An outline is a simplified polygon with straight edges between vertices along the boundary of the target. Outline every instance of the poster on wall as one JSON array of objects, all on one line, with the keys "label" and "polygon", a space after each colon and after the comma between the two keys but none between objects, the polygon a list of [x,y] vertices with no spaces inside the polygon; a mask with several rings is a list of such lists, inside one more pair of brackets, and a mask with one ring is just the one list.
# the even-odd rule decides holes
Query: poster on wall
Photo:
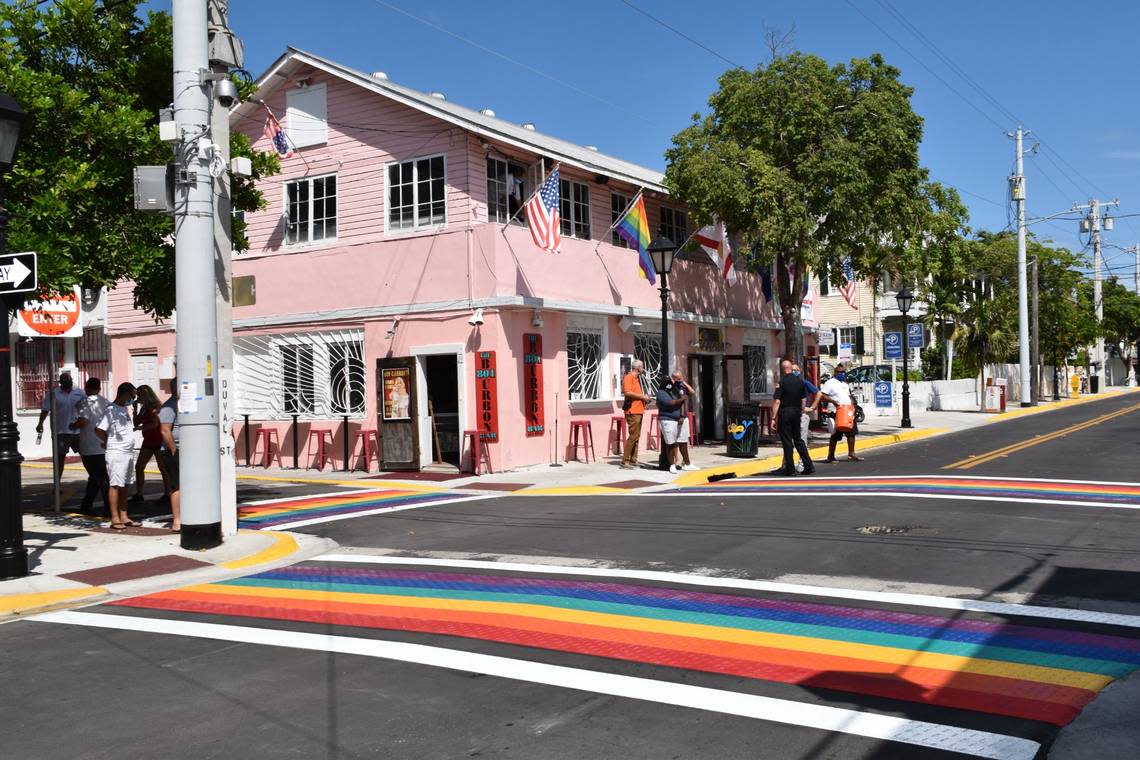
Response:
[{"label": "poster on wall", "polygon": [[543,373],[542,360],[542,337],[538,334],[524,334],[524,347],[523,382],[525,403],[526,429],[526,437],[542,436],[545,430],[544,423]]},{"label": "poster on wall", "polygon": [[382,370],[383,380],[383,419],[388,420],[403,420],[410,419],[410,370],[406,368],[387,368]]},{"label": "poster on wall", "polygon": [[481,441],[492,442],[497,442],[499,438],[497,410],[497,380],[495,351],[482,351],[477,353],[475,365],[475,378],[479,436]]}]

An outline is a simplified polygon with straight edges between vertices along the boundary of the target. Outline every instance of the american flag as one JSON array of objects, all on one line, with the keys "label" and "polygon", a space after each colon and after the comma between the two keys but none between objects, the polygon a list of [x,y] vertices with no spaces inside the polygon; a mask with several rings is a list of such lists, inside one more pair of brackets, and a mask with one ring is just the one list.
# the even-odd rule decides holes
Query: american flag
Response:
[{"label": "american flag", "polygon": [[845,280],[839,289],[847,304],[854,309],[858,309],[857,303],[856,282],[852,266],[849,258],[844,260],[843,267],[844,276]]},{"label": "american flag", "polygon": [[280,158],[289,158],[293,155],[293,151],[283,130],[273,113],[266,105],[267,116],[264,131],[264,135],[270,139],[277,153]]},{"label": "american flag", "polygon": [[561,240],[560,223],[560,171],[556,168],[547,178],[540,188],[525,205],[528,223],[534,242],[539,248],[554,253],[559,253]]}]

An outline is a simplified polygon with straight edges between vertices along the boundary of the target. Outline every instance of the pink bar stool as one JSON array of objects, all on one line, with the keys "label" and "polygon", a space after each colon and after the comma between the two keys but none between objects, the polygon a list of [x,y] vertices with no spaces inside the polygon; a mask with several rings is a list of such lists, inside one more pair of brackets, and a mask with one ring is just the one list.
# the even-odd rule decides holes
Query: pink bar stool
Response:
[{"label": "pink bar stool", "polygon": [[352,447],[353,457],[354,459],[357,445],[359,443],[361,447],[361,451],[360,456],[364,457],[364,470],[370,473],[371,461],[375,458],[379,470],[381,463],[380,450],[378,436],[378,431],[375,429],[362,429],[356,431]]},{"label": "pink bar stool", "polygon": [[616,454],[620,455],[623,453],[625,444],[627,439],[627,428],[624,416],[612,416],[610,428],[607,437],[607,446],[611,446],[611,451]]},{"label": "pink bar stool", "polygon": [[275,451],[278,466],[283,466],[281,460],[281,450],[279,440],[278,431],[273,428],[258,428],[251,459],[256,457],[258,446],[262,446],[262,464],[263,468],[268,468],[272,460],[271,451]]},{"label": "pink bar stool", "polygon": [[[316,464],[318,470],[322,470],[326,463],[334,464],[333,459],[333,435],[331,430],[321,429],[310,429],[307,447],[310,457],[308,468],[312,468]],[[314,437],[316,441],[316,452],[313,451]]]},{"label": "pink bar stool", "polygon": [[573,458],[577,461],[581,461],[578,457],[578,448],[581,447],[587,464],[592,456],[596,462],[591,423],[587,420],[571,420],[570,437],[568,444],[571,448]]},{"label": "pink bar stool", "polygon": [[467,449],[469,439],[470,441],[471,472],[477,476],[481,475],[481,463],[485,460],[488,474],[493,474],[491,460],[488,446],[485,440],[480,439],[478,431],[474,430],[465,430],[462,437],[461,448],[461,461],[462,459],[462,451]]}]

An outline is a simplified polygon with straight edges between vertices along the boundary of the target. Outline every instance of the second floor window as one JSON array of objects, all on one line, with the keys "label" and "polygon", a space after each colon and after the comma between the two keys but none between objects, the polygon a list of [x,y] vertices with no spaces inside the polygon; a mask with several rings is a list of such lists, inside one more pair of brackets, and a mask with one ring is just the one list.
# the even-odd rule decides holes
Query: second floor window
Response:
[{"label": "second floor window", "polygon": [[561,231],[563,236],[568,236],[584,239],[590,239],[590,219],[589,188],[585,184],[563,179],[561,183]]},{"label": "second floor window", "polygon": [[679,246],[686,241],[689,235],[687,225],[687,215],[684,211],[667,207],[661,207],[661,229],[668,238],[675,244]]},{"label": "second floor window", "polygon": [[286,213],[287,217],[286,244],[300,244],[335,239],[337,234],[337,195],[335,174],[321,177],[306,178],[286,183]]},{"label": "second floor window", "polygon": [[388,227],[389,231],[410,230],[446,224],[446,181],[445,158],[441,155],[414,159],[388,165]]},{"label": "second floor window", "polygon": [[519,212],[528,196],[527,170],[523,167],[494,157],[487,157],[487,210],[489,222],[507,223],[508,219],[520,224],[525,223],[525,214]]},{"label": "second floor window", "polygon": [[[621,215],[626,211],[632,200],[631,197],[616,193],[611,193],[611,223],[616,224]],[[629,243],[616,232],[611,232],[611,243],[615,246],[623,248],[629,248]]]}]

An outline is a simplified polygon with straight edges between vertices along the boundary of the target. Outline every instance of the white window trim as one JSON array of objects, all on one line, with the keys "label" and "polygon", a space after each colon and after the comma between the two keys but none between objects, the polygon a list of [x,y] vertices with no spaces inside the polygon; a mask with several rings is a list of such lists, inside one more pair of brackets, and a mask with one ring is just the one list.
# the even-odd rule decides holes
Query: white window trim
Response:
[{"label": "white window trim", "polygon": [[[340,230],[340,197],[341,184],[336,171],[317,175],[298,177],[283,181],[282,186],[283,219],[285,219],[284,246],[291,250],[321,246],[337,242]],[[329,177],[337,178],[336,196],[337,210],[335,218],[337,231],[335,235],[317,240],[311,238],[313,219],[313,199],[312,184],[314,180],[324,179]],[[309,183],[308,204],[308,239],[304,241],[288,242],[289,204],[288,189],[290,184],[304,182]]]},{"label": "white window trim", "polygon": [[[560,181],[569,183],[572,191],[574,185],[579,185],[586,189],[586,217],[585,221],[589,228],[589,235],[586,237],[579,237],[574,231],[575,226],[580,220],[574,215],[568,220],[570,229],[570,232],[563,232],[563,236],[581,240],[588,240],[592,239],[593,231],[592,215],[593,211],[591,189],[589,183],[585,182],[581,182],[567,177],[562,177]],[[573,215],[576,207],[572,192],[569,199],[563,199],[560,194],[560,200],[568,200],[570,210]]]},{"label": "white window trim", "polygon": [[363,331],[353,331],[343,336],[337,335],[335,341],[328,341],[328,333],[293,333],[270,336],[269,346],[274,355],[272,359],[279,375],[273,382],[272,392],[276,395],[276,400],[281,411],[279,419],[290,420],[293,413],[285,411],[284,362],[281,347],[294,345],[309,346],[313,349],[313,365],[314,411],[297,413],[300,420],[320,420],[325,421],[345,417],[344,412],[332,412],[327,390],[331,380],[330,376],[331,368],[330,342],[347,343],[360,342],[365,375],[364,388],[365,402],[363,411],[346,414],[350,420],[366,419],[368,415],[368,393],[369,395],[367,352]]},{"label": "white window trim", "polygon": [[[446,230],[450,219],[448,199],[450,185],[448,178],[448,162],[446,153],[433,153],[385,163],[383,171],[383,206],[384,232],[386,236],[397,237],[407,236],[429,232],[437,232]],[[390,198],[389,171],[392,166],[411,162],[415,172],[415,163],[422,160],[429,160],[442,157],[444,165],[443,171],[444,189],[444,220],[442,224],[416,224],[409,228],[394,229],[390,228]],[[419,200],[418,195],[419,183],[417,177],[412,180],[413,194],[413,208],[418,215]]]},{"label": "white window trim", "polygon": [[[598,398],[570,400],[567,388],[568,405],[573,409],[583,409],[611,407],[615,396],[615,388],[620,387],[620,378],[616,378],[614,356],[609,347],[609,318],[599,317],[572,314],[567,317],[565,332],[589,332],[601,335],[601,356],[598,369]],[[569,384],[569,361],[568,352],[563,375]]]}]

